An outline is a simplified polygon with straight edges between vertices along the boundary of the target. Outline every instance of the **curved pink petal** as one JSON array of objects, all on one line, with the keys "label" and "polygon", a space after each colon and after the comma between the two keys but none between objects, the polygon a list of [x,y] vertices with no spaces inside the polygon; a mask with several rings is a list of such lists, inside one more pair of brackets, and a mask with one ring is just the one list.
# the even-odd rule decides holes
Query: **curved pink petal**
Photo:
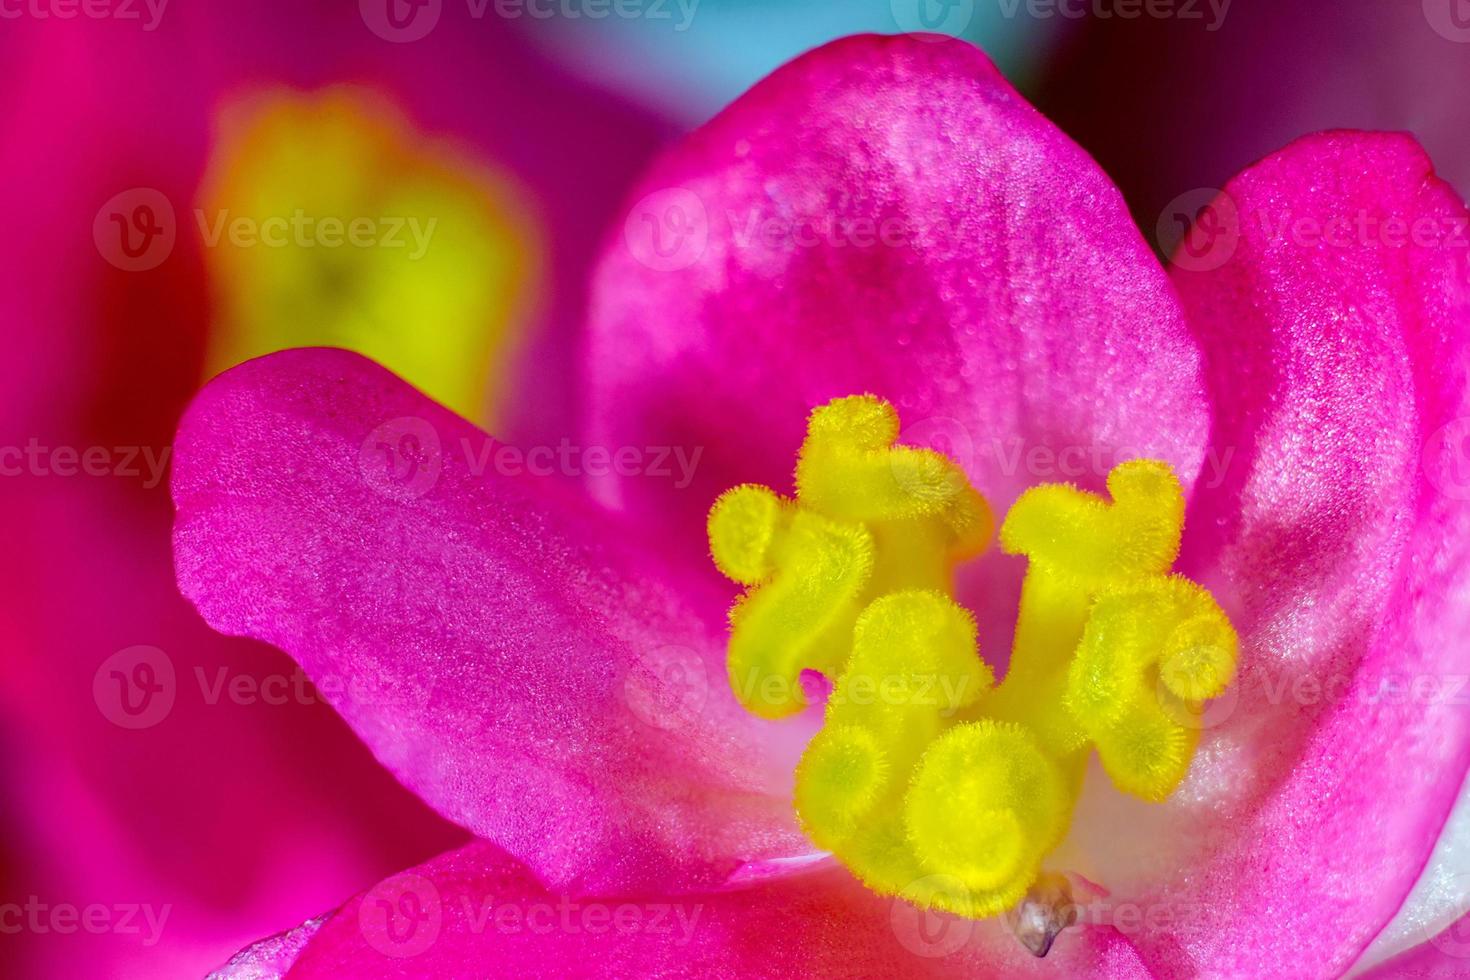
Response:
[{"label": "curved pink petal", "polygon": [[523,869],[488,845],[475,843],[382,882],[344,905],[313,937],[287,974],[293,980],[339,976],[452,977],[902,977],[1148,977],[1126,939],[1111,927],[1090,927],[1065,931],[1046,960],[1035,960],[997,921],[977,922],[921,913],[906,904],[875,896],[839,867],[826,863],[812,871],[747,888],[676,896],[632,893],[582,900],[543,888]]},{"label": "curved pink petal", "polygon": [[1470,975],[1470,915],[1465,915],[1421,944],[1407,950],[1360,975],[1363,980],[1463,980]]},{"label": "curved pink petal", "polygon": [[[249,938],[314,912],[362,883],[463,841],[467,837],[393,782],[280,652],[210,631],[178,592],[168,540],[173,517],[166,482],[174,425],[201,376],[207,308],[197,235],[181,233],[167,262],[149,272],[127,272],[108,264],[92,236],[103,203],[131,187],[147,186],[167,194],[184,223],[208,139],[208,107],[219,91],[201,72],[217,70],[221,59],[199,30],[211,10],[171,7],[158,33],[88,21],[4,20],[6,135],[0,142],[0,185],[25,191],[8,196],[8,214],[28,234],[7,239],[0,275],[10,355],[0,373],[0,443],[40,451],[18,476],[8,452],[0,492],[7,558],[0,568],[0,628],[5,632],[0,710],[9,749],[1,788],[6,900],[138,905],[167,919],[156,935],[140,911],[133,928],[34,930],[0,936],[6,972],[38,976],[198,976]],[[115,721],[111,672],[136,649],[149,649],[172,668],[167,708],[127,728]],[[56,466],[54,453],[102,454],[102,469]],[[284,17],[277,12],[269,43],[280,47]]]},{"label": "curved pink petal", "polygon": [[297,960],[308,943],[331,916],[312,918],[294,928],[256,942],[237,953],[221,968],[210,973],[206,980],[280,980]]},{"label": "curved pink petal", "polygon": [[1142,241],[1118,193],[1090,158],[1023,101],[979,51],[966,43],[865,35],[834,42],[779,69],[660,161],[637,191],[625,224],[615,230],[595,279],[588,370],[588,441],[617,446],[672,445],[703,451],[696,477],[687,491],[666,481],[610,476],[597,487],[602,499],[645,513],[674,514],[690,547],[701,547],[703,514],[716,493],[745,480],[786,486],[808,410],[831,397],[871,390],[899,406],[909,441],[945,447],[961,459],[982,491],[1003,507],[1025,486],[1051,478],[1097,486],[1120,455],[1144,453],[1169,458],[1189,480],[1198,471],[1207,418],[1196,352],[1164,273]]},{"label": "curved pink petal", "polygon": [[[1355,964],[1355,969],[1366,969],[1386,961],[1450,927],[1470,910],[1470,823],[1470,783],[1463,785],[1420,876],[1389,924],[1381,931]],[[1470,936],[1469,928],[1463,934]]]},{"label": "curved pink petal", "polygon": [[[367,29],[358,3],[307,3],[284,6],[168,3],[154,32],[147,3],[111,4],[106,22],[74,7],[54,17],[0,16],[0,85],[6,110],[0,162],[8,219],[25,233],[6,237],[0,269],[6,356],[0,363],[0,445],[105,450],[112,476],[46,474],[0,478],[7,558],[0,572],[0,629],[4,630],[0,712],[9,746],[1,786],[4,898],[139,903],[172,910],[156,945],[148,929],[0,934],[0,973],[39,976],[199,976],[247,939],[300,919],[371,880],[457,844],[467,837],[395,783],[283,653],[211,631],[178,593],[168,539],[173,518],[164,469],[180,412],[204,378],[203,349],[211,315],[194,206],[218,108],[259,87],[363,83],[384,94],[425,130],[451,137],[468,154],[516,174],[549,232],[549,263],[559,287],[538,309],[541,328],[518,369],[534,395],[519,403],[513,431],[554,443],[570,426],[571,337],[584,319],[584,284],[603,228],[667,125],[557,72],[513,21],[444,24],[412,45],[389,44]],[[159,190],[172,202],[178,231],[174,250],[159,268],[140,273],[116,269],[94,241],[93,224],[109,199],[136,186]],[[119,728],[100,712],[93,679],[112,655],[139,645],[158,647],[173,663],[177,697],[166,718],[150,728]]]},{"label": "curved pink petal", "polygon": [[1265,963],[1280,976],[1329,976],[1345,970],[1393,915],[1419,875],[1470,764],[1470,719],[1456,701],[1470,607],[1464,600],[1470,528],[1465,461],[1465,354],[1470,326],[1465,210],[1411,138],[1334,132],[1301,141],[1239,176],[1200,225],[1222,233],[1176,256],[1175,281],[1203,351],[1216,412],[1211,448],[1236,460],[1218,486],[1196,486],[1183,563],[1228,603],[1243,638],[1241,670],[1229,702],[1215,708],[1190,781],[1161,810],[1117,807],[1149,843],[1145,852],[1122,853],[1113,839],[1101,845],[1102,860],[1116,862],[1101,880],[1151,902],[1197,910],[1190,929],[1140,938],[1150,964],[1167,974],[1256,975]]},{"label": "curved pink petal", "polygon": [[641,529],[612,522],[568,493],[569,482],[513,474],[501,446],[375,365],[348,352],[319,349],[284,352],[249,363],[207,384],[181,423],[174,462],[175,551],[180,587],[217,630],[265,639],[292,654],[383,764],[440,812],[524,859],[548,884],[578,888],[719,883],[743,861],[806,851],[791,814],[788,785],[802,727],[773,728],[740,711],[722,680],[721,598],[687,590]]}]

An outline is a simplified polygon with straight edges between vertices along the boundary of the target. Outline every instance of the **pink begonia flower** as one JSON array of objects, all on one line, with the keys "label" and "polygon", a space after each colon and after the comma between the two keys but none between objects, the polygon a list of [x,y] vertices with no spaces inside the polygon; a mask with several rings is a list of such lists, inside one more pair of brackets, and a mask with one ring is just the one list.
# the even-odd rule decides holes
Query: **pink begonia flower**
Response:
[{"label": "pink begonia flower", "polygon": [[[495,17],[466,32],[447,26],[413,45],[390,44],[369,31],[356,4],[294,4],[269,13],[256,5],[138,5],[129,7],[143,21],[90,16],[4,19],[0,64],[8,111],[0,158],[10,222],[0,286],[6,302],[0,500],[7,516],[0,622],[5,638],[5,669],[0,677],[5,739],[3,905],[38,905],[39,925],[5,916],[0,972],[44,976],[199,976],[243,944],[332,904],[360,884],[464,841],[466,836],[396,784],[279,650],[212,632],[178,594],[168,536],[173,519],[167,485],[172,437],[185,404],[206,378],[215,308],[205,246],[190,211],[217,150],[219,113],[241,97],[287,85],[304,96],[336,82],[354,82],[398,107],[432,143],[452,138],[463,154],[514,176],[553,247],[544,264],[555,281],[586,281],[600,229],[666,125],[589,90],[559,73]],[[179,228],[173,252],[149,271],[120,270],[94,242],[94,222],[108,199],[141,186],[172,200]],[[137,727],[124,727],[111,710],[113,655],[150,647],[173,666],[174,698]],[[526,370],[532,377],[564,375],[556,360],[585,308],[580,290],[562,288],[543,300]],[[543,384],[515,406],[532,432],[562,433],[573,408],[557,385]],[[71,474],[31,470],[12,453],[30,444],[75,452]],[[93,906],[107,914],[103,927],[53,928],[50,913],[80,915]],[[104,451],[104,476],[81,472],[77,460],[89,447]],[[163,10],[155,30],[143,30],[154,8]]]},{"label": "pink begonia flower", "polygon": [[[595,466],[590,500],[575,482],[526,472],[532,447],[503,447],[362,357],[323,348],[281,353],[244,364],[205,386],[180,425],[174,481],[179,586],[215,628],[277,644],[314,676],[356,676],[365,687],[333,704],[407,787],[483,840],[387,880],[330,915],[240,954],[236,975],[469,975],[681,973],[736,975],[1337,976],[1349,969],[1414,886],[1470,764],[1470,717],[1441,691],[1460,665],[1470,489],[1461,470],[1470,282],[1464,208],[1408,136],[1337,132],[1305,138],[1232,180],[1167,274],[1150,254],[1117,192],[1087,156],[1028,106],[971,46],[928,38],[853,37],[783,67],[666,156],[645,180],[597,275],[585,366],[585,429],[576,451],[630,449],[627,467]],[[790,802],[793,765],[816,718],[766,722],[744,712],[722,678],[728,586],[709,567],[703,517],[718,492],[747,481],[785,487],[809,411],[830,399],[863,391],[892,401],[913,444],[943,443],[1000,515],[1027,486],[1068,479],[1098,491],[1111,463],[1133,455],[1168,461],[1189,495],[1180,570],[1216,595],[1241,635],[1239,673],[1227,696],[1210,705],[1189,777],[1163,804],[1125,798],[1091,772],[1067,839],[1050,861],[1103,898],[1038,961],[996,919],[952,920],[873,893],[802,839]],[[982,651],[1007,650],[1024,561],[992,553],[964,571],[958,596],[977,616]],[[689,479],[650,465],[656,447],[701,451]],[[856,242],[855,227],[890,228],[891,238]]]}]

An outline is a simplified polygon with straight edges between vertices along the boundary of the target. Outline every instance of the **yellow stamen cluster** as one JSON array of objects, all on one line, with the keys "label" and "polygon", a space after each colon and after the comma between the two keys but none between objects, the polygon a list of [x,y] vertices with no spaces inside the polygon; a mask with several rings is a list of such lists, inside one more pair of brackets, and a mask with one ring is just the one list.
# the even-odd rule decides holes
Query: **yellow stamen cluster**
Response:
[{"label": "yellow stamen cluster", "polygon": [[723,574],[747,588],[732,608],[728,668],[733,691],[748,711],[775,720],[807,707],[800,674],[814,670],[834,679],[821,731],[810,742],[796,772],[795,808],[810,838],[835,854],[871,888],[973,917],[996,915],[1020,901],[1070,824],[1089,747],[1094,747],[1118,789],[1152,801],[1166,798],[1185,776],[1192,756],[1201,701],[1221,694],[1233,676],[1238,651],[1235,631],[1207,591],[1171,573],[1183,527],[1183,491],[1167,464],[1142,459],[1120,464],[1108,476],[1109,499],[1064,485],[1035,486],[1016,501],[999,532],[1004,551],[1029,558],[1010,666],[1000,685],[978,653],[974,618],[951,598],[954,566],[984,550],[994,527],[988,506],[955,462],[931,450],[898,445],[899,421],[893,406],[873,396],[852,396],[815,409],[797,462],[794,500],[755,484],[736,487],[717,499],[707,522],[712,556]]}]

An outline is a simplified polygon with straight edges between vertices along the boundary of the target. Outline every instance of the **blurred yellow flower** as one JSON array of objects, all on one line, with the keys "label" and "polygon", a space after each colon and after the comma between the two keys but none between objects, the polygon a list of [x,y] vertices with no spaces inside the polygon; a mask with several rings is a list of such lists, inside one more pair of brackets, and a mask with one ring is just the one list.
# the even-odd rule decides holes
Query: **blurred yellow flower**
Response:
[{"label": "blurred yellow flower", "polygon": [[274,91],[239,100],[221,111],[219,132],[194,216],[203,242],[214,307],[207,364],[210,375],[250,358],[284,348],[322,345],[348,348],[373,358],[465,417],[490,424],[539,278],[539,234],[510,183],[452,145],[424,137],[375,92],[338,85],[313,93]]}]

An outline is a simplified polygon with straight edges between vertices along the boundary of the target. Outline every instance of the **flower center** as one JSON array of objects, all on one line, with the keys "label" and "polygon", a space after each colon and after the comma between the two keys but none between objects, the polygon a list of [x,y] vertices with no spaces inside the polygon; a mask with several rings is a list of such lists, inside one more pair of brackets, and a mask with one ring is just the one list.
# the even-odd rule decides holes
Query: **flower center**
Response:
[{"label": "flower center", "polygon": [[344,347],[366,354],[465,416],[485,421],[487,391],[493,394],[513,348],[535,264],[534,228],[520,212],[508,184],[453,147],[425,138],[369,91],[339,85],[311,95],[280,90],[228,107],[196,215],[217,310],[210,338],[211,372],[277,349],[318,344]]},{"label": "flower center", "polygon": [[952,599],[954,567],[984,550],[994,528],[990,510],[956,462],[932,450],[897,445],[899,418],[890,403],[865,395],[837,399],[813,411],[796,466],[796,497],[786,500],[764,486],[739,485],[717,499],[707,520],[711,553],[721,572],[747,588],[732,607],[727,671],[736,696],[747,709],[770,720],[790,716],[808,705],[801,674],[813,670],[834,680],[823,723],[796,769],[795,806],[805,832],[874,890],[975,918],[1001,914],[1022,900],[1041,874],[1042,862],[1067,833],[1091,749],[1118,790],[1152,801],[1164,800],[1180,784],[1193,756],[1202,701],[1221,694],[1233,676],[1237,654],[1236,632],[1207,590],[1169,571],[1177,557],[1185,512],[1182,487],[1167,463],[1138,459],[1115,466],[1106,480],[1111,500],[1064,485],[1034,486],[1015,501],[999,532],[1003,551],[1028,558],[1010,666],[1000,684],[977,651],[975,620]]}]

